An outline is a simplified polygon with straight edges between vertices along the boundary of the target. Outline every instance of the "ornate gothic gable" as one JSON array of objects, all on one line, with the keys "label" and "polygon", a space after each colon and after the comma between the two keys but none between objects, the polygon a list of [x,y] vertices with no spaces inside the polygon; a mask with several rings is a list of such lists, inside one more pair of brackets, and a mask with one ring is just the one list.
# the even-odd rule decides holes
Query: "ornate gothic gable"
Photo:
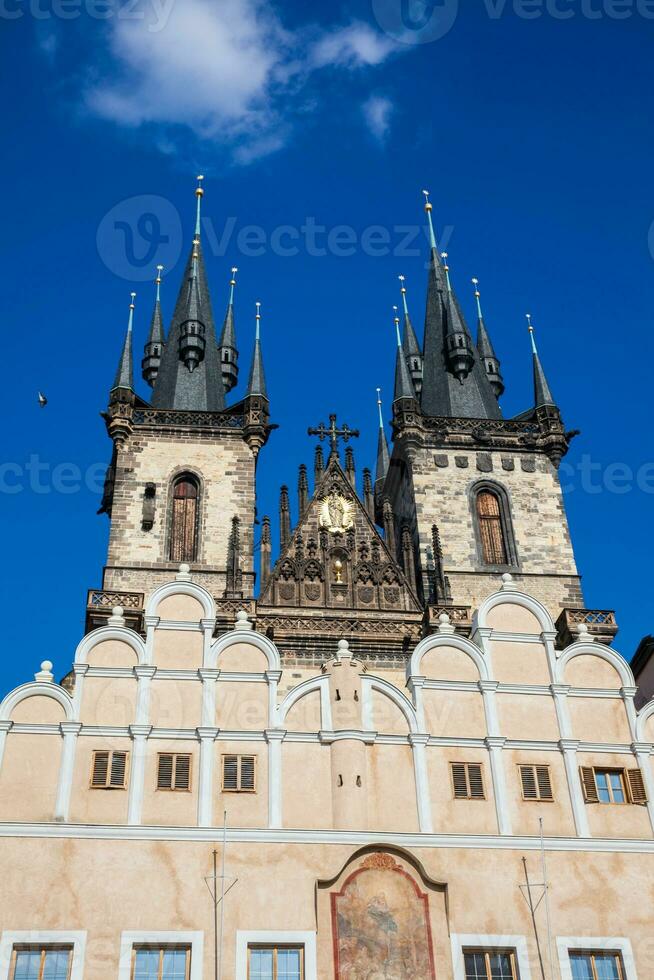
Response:
[{"label": "ornate gothic gable", "polygon": [[366,611],[375,612],[420,613],[421,608],[409,582],[410,570],[404,571],[390,552],[341,467],[337,457],[333,454],[311,501],[273,570],[258,603],[259,608],[270,607]]}]

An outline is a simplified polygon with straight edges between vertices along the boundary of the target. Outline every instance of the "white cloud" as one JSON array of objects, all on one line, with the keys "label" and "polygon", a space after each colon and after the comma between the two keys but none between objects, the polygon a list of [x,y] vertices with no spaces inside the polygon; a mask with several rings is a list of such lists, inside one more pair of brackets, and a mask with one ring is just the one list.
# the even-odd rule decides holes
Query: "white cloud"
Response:
[{"label": "white cloud", "polygon": [[379,66],[399,47],[394,41],[358,20],[327,32],[315,30],[287,31],[269,4],[261,0],[138,0],[136,6],[129,5],[130,16],[118,16],[108,23],[108,62],[85,93],[85,104],[90,111],[103,118],[132,127],[154,125],[158,130],[158,142],[172,140],[177,126],[189,129],[200,139],[218,141],[231,148],[234,158],[243,163],[275,151],[286,142],[290,129],[288,117],[294,109],[293,97],[301,93],[301,102],[310,97],[306,90],[314,72],[331,67],[346,72]]},{"label": "white cloud", "polygon": [[394,110],[394,106],[391,100],[385,96],[373,95],[362,105],[362,110],[367,126],[374,137],[381,143],[384,143],[390,131],[391,119]]}]

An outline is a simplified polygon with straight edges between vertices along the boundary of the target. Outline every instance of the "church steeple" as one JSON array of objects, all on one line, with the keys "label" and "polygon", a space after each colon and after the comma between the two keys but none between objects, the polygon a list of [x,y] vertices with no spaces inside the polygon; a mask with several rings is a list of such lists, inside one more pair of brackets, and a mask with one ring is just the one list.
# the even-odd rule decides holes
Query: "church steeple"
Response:
[{"label": "church steeple", "polygon": [[194,243],[187,264],[153,390],[152,403],[153,408],[215,412],[225,410],[225,390],[200,236],[201,222],[200,206],[204,193],[199,176],[196,191],[197,207]]},{"label": "church steeple", "polygon": [[422,387],[422,353],[410,317],[407,300],[406,280],[404,275],[399,276],[404,315],[404,325],[403,348],[405,359],[417,394],[419,395]]},{"label": "church steeple", "polygon": [[230,391],[236,386],[238,379],[238,350],[236,346],[234,319],[234,291],[236,284],[237,267],[232,267],[231,272],[229,300],[223,325],[219,348],[223,381],[226,393]]},{"label": "church steeple", "polygon": [[496,355],[486,328],[482,311],[478,278],[473,278],[472,282],[474,286],[478,317],[477,350],[483,362],[490,384],[498,400],[504,392],[505,388],[502,376],[500,372],[500,363]]},{"label": "church steeple", "polygon": [[404,354],[400,329],[400,319],[398,315],[398,308],[394,305],[394,321],[396,332],[397,346],[394,397],[394,402],[403,399],[411,399],[415,400],[415,391]]},{"label": "church steeple", "polygon": [[474,345],[449,277],[449,270],[444,267],[438,249],[428,192],[424,191],[430,243],[430,258],[426,312],[421,407],[424,415],[434,417],[497,419],[502,417],[497,400],[480,357],[474,355]]},{"label": "church steeple", "polygon": [[111,389],[112,393],[121,390],[134,392],[133,366],[133,317],[135,306],[134,301],[137,293],[132,292],[129,308],[128,326],[115,377],[114,383]]},{"label": "church steeple", "polygon": [[261,303],[257,300],[255,322],[256,322],[254,347],[247,391],[248,395],[257,395],[267,398],[267,392],[261,345],[260,341]]},{"label": "church steeple", "polygon": [[532,349],[533,363],[534,395],[534,403],[536,408],[547,406],[556,406],[551,390],[547,381],[537,348],[531,314],[527,314],[528,328],[530,336]]},{"label": "church steeple", "polygon": [[156,379],[159,369],[165,341],[160,296],[161,274],[163,269],[163,265],[157,265],[156,296],[148,339],[144,348],[144,356],[141,363],[143,379],[152,387]]}]

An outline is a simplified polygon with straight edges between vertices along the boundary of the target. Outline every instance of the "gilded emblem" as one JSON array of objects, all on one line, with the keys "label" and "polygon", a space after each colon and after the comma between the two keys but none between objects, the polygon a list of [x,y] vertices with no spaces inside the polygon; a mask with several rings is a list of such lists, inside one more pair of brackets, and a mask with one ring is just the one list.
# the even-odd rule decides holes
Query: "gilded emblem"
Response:
[{"label": "gilded emblem", "polygon": [[321,505],[319,522],[321,527],[333,533],[342,533],[353,527],[352,507],[351,503],[338,493],[335,487],[331,492],[324,500]]}]

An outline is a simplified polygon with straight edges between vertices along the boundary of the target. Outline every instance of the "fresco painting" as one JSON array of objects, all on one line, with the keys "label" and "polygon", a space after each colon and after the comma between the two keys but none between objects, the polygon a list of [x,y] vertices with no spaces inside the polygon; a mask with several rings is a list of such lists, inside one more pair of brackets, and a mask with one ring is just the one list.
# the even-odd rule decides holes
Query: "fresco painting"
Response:
[{"label": "fresco painting", "polygon": [[359,868],[348,877],[340,892],[331,895],[335,969],[335,980],[435,980],[429,916],[428,896],[422,892],[415,881],[389,854],[378,853],[367,856]]}]

